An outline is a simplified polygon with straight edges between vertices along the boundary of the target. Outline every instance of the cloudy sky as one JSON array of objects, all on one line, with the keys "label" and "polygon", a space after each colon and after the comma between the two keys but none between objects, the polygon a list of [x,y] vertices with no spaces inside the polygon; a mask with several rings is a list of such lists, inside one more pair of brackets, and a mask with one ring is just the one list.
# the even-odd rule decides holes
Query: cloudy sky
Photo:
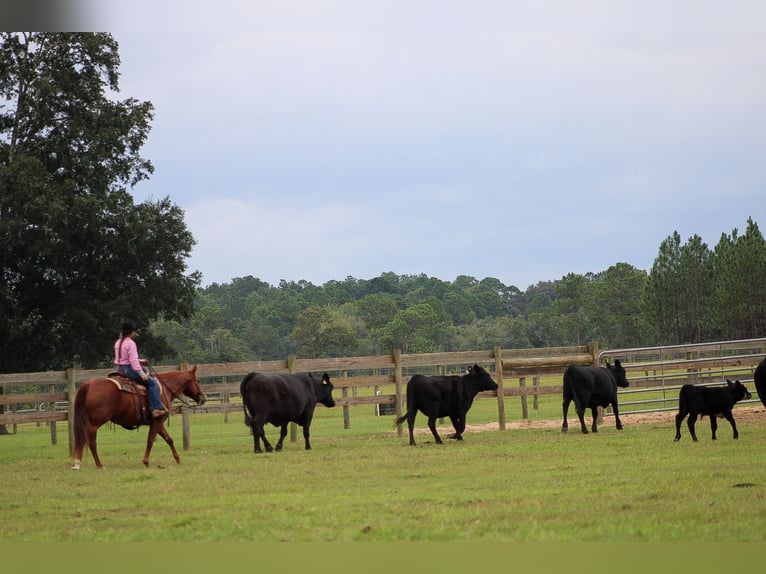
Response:
[{"label": "cloudy sky", "polygon": [[573,273],[600,272],[621,261],[648,271],[663,240],[677,230],[684,241],[696,233],[713,249],[723,233],[744,229],[751,216],[766,234],[766,5],[762,0],[721,2],[701,0],[647,1],[380,0],[180,1],[101,2],[96,23],[118,40],[122,62],[120,98],[134,97],[154,103],[156,115],[144,155],[155,164],[155,176],[133,189],[137,201],[168,196],[185,211],[187,223],[197,242],[188,267],[202,272],[204,285],[250,275],[271,283],[304,280],[320,285],[329,280],[370,279],[383,273],[424,274],[451,281],[459,275],[496,278],[520,288]]}]

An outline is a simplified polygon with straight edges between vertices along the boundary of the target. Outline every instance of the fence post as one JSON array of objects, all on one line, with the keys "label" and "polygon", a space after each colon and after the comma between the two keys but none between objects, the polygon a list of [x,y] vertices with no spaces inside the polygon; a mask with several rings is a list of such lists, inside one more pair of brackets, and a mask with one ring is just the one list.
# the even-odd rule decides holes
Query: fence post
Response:
[{"label": "fence post", "polygon": [[228,418],[230,407],[230,395],[228,381],[228,377],[226,375],[222,379],[223,388],[222,399],[222,407],[224,415],[224,422],[228,424]]},{"label": "fence post", "polygon": [[[185,451],[189,450],[190,446],[190,413],[188,407],[184,404],[181,405],[182,427],[182,449]],[[189,369],[189,364],[185,362],[178,365],[178,370],[185,370]],[[172,401],[168,406],[172,406]]]},{"label": "fence post", "polygon": [[[51,421],[47,424],[49,424],[50,435],[51,439],[51,443],[53,446],[57,445],[57,426],[56,421]],[[55,402],[51,403],[45,403],[44,411],[53,411],[55,406]],[[52,384],[47,387],[49,392],[55,392],[55,385]]]},{"label": "fence post", "polygon": [[519,385],[520,389],[523,389],[521,396],[522,418],[527,421],[528,417],[528,409],[526,392],[526,377],[519,377]]},{"label": "fence post", "polygon": [[[396,418],[402,417],[403,383],[401,356],[401,352],[398,348],[393,351],[393,356],[395,367],[395,387],[396,399],[395,406]],[[404,430],[401,424],[397,424],[397,428],[398,436],[400,437],[404,436]]]},{"label": "fence post", "polygon": [[183,446],[183,451],[188,451],[190,447],[190,418],[189,409],[186,405],[182,405],[181,408],[182,424]]},{"label": "fence post", "polygon": [[[293,375],[296,371],[296,355],[290,355],[287,360],[288,368],[288,372]],[[290,438],[291,442],[297,442],[297,423],[291,422],[289,426],[290,430]]]},{"label": "fence post", "polygon": [[496,382],[498,386],[497,392],[498,412],[498,422],[500,430],[505,430],[506,426],[506,419],[504,397],[503,366],[502,368],[502,352],[500,346],[495,346],[493,351],[495,362],[495,366]]},{"label": "fence post", "polygon": [[588,343],[587,348],[587,352],[591,355],[592,359],[592,366],[596,367],[600,366],[598,357],[599,353],[599,347],[598,342],[593,341],[593,342]]},{"label": "fence post", "polygon": [[[343,407],[343,411],[344,429],[350,429],[350,410],[348,404],[344,403]],[[341,390],[342,397],[348,397],[348,387],[344,385]],[[347,371],[342,371],[341,378],[346,379],[348,375]]]},{"label": "fence post", "polygon": [[[599,360],[599,356],[598,343],[594,341],[587,344],[588,352],[593,358],[593,362],[592,366],[596,367],[600,367]],[[599,406],[597,408],[597,416],[596,421],[599,425],[603,423],[603,414],[604,410],[603,407]]]},{"label": "fence post", "polygon": [[76,390],[75,377],[75,371],[73,367],[66,370],[66,375],[68,387],[68,399],[67,416],[68,436],[70,456],[73,456],[75,443],[74,436],[74,423],[75,419],[74,414],[74,407]]}]

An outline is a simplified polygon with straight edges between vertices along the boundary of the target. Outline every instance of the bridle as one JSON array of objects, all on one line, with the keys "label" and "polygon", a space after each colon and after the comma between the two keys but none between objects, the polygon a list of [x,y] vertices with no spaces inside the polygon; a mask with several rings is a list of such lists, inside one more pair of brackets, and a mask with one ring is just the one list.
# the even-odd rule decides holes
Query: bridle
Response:
[{"label": "bridle", "polygon": [[[171,396],[167,406],[170,406],[174,400],[178,399],[182,404],[188,408],[195,408],[196,406],[188,401],[188,400],[183,394],[182,390],[177,393],[174,391],[163,381],[161,376],[159,375],[151,364],[147,364],[148,370],[158,381],[162,382],[163,386],[168,389],[169,393]],[[184,385],[179,388],[183,389]]]}]

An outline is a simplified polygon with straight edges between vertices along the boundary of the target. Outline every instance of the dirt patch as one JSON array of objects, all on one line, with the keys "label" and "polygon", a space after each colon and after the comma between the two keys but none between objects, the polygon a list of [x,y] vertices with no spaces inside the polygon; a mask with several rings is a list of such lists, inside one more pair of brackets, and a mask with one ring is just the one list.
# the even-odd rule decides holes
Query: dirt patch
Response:
[{"label": "dirt patch", "polygon": [[[664,411],[638,414],[629,414],[621,415],[620,418],[624,426],[653,423],[662,423],[672,426],[677,411]],[[762,406],[748,406],[735,408],[734,417],[737,423],[766,423],[766,409]],[[541,429],[560,428],[562,420],[548,420],[506,421],[506,429]],[[500,429],[497,422],[483,424],[466,424],[465,433],[480,432]],[[437,426],[438,431],[442,436],[454,431],[450,425]],[[575,418],[568,418],[569,428],[579,429],[579,420]],[[415,428],[415,434],[430,433],[428,428]],[[586,416],[586,424],[590,430],[591,420],[589,412]],[[613,417],[607,417],[604,424],[615,424],[609,420]]]}]

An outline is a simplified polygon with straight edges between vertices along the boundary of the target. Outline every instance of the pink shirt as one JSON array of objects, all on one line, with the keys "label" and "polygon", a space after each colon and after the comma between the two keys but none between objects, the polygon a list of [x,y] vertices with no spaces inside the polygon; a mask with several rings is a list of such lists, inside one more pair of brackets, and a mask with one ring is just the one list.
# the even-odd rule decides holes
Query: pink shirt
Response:
[{"label": "pink shirt", "polygon": [[125,337],[116,341],[114,347],[115,355],[115,359],[114,363],[119,367],[121,365],[130,365],[139,374],[144,373],[140,362],[136,342],[130,337]]}]

